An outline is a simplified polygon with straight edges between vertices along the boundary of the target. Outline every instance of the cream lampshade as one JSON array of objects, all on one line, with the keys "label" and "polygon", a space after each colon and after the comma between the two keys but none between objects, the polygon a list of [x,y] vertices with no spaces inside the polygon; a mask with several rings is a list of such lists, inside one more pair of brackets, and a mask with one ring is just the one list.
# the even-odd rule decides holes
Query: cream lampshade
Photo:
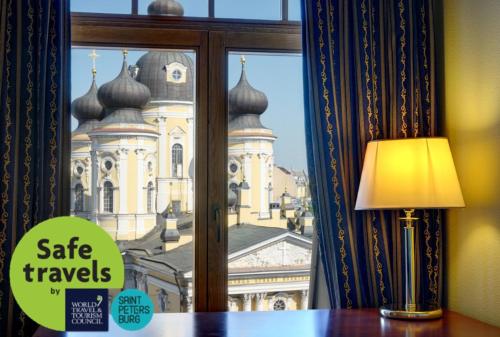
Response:
[{"label": "cream lampshade", "polygon": [[408,139],[386,140],[369,142],[366,149],[364,164],[355,208],[356,210],[373,209],[399,209],[464,207],[465,205],[447,138],[412,138]]},{"label": "cream lampshade", "polygon": [[406,217],[401,218],[404,222],[405,285],[406,295],[404,304],[394,304],[381,308],[380,312],[383,316],[391,318],[416,319],[438,318],[443,314],[440,307],[416,304],[415,275],[414,221],[418,219],[413,217],[414,209],[465,207],[465,205],[447,138],[411,138],[407,139],[384,140],[369,142],[366,149],[365,158],[355,208],[357,210],[394,209],[404,209]]}]

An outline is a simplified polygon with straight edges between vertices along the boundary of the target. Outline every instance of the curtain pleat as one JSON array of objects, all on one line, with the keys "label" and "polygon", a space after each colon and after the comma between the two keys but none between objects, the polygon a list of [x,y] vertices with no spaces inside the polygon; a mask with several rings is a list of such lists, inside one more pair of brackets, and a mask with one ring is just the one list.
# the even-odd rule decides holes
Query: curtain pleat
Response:
[{"label": "curtain pleat", "polygon": [[[439,134],[436,89],[434,0],[314,0],[303,2],[303,39],[306,112],[305,116],[308,159],[313,204],[317,220],[318,245],[331,305],[337,308],[373,307],[391,303],[399,303],[403,301],[402,232],[398,212],[382,211],[354,211],[365,148],[368,141],[379,139],[435,136]],[[420,221],[417,227],[417,297],[421,303],[441,303],[442,255],[442,220],[440,211],[418,211]]]},{"label": "curtain pleat", "polygon": [[4,336],[31,336],[36,325],[20,310],[12,296],[9,281],[9,262],[16,244],[30,228],[45,219],[66,213],[62,196],[63,167],[63,158],[67,155],[69,143],[65,135],[69,135],[69,50],[70,46],[69,25],[69,2],[64,0],[2,0],[0,10],[0,104],[2,113],[0,119],[0,154],[2,159],[0,169],[1,200],[0,205],[0,330]]}]

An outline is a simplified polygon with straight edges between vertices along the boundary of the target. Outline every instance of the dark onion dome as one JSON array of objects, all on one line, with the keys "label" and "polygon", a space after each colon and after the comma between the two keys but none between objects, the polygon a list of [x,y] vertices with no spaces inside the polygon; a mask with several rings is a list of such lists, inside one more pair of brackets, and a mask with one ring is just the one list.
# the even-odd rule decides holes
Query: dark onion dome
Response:
[{"label": "dark onion dome", "polygon": [[264,113],[268,106],[268,99],[264,93],[252,87],[249,83],[246,74],[245,65],[243,62],[241,76],[239,81],[235,87],[229,91],[229,113],[234,117],[248,114],[253,115],[260,115]]},{"label": "dark onion dome", "polygon": [[149,101],[151,94],[148,87],[131,78],[125,57],[120,74],[116,78],[109,82],[102,85],[98,91],[98,98],[105,108],[105,118],[102,122],[111,123],[144,123],[141,110]]},{"label": "dark onion dome", "polygon": [[[193,101],[193,89],[194,67],[192,59],[182,52],[178,52],[150,51],[143,55],[137,62],[138,72],[136,80],[147,86],[151,90],[152,101],[163,101],[167,100],[176,101]],[[166,80],[167,74],[167,66],[178,63],[185,67],[185,81],[181,83],[177,83]]]},{"label": "dark onion dome", "polygon": [[256,89],[251,86],[247,79],[244,59],[242,56],[242,69],[240,79],[236,86],[230,90],[228,99],[230,120],[229,125],[229,131],[248,128],[265,128],[260,121],[260,115],[264,113],[268,106],[268,101],[267,97],[263,92]]},{"label": "dark onion dome", "polygon": [[80,125],[88,121],[95,120],[99,120],[103,118],[103,114],[104,112],[103,107],[99,101],[97,95],[98,91],[94,76],[91,86],[86,94],[74,100],[71,105],[71,112],[73,116],[77,119]]},{"label": "dark onion dome", "polygon": [[154,15],[177,16],[184,16],[184,9],[182,5],[178,2],[174,0],[154,0],[148,7],[148,15]]}]

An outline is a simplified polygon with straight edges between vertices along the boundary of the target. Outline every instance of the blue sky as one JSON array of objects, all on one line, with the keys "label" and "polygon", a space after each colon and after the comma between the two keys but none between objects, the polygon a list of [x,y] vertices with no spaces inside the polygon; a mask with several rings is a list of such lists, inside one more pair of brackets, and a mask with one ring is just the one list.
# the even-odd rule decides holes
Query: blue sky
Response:
[{"label": "blue sky", "polygon": [[[275,20],[280,18],[281,6],[281,0],[215,0],[215,16],[222,18],[233,18],[264,19]],[[71,8],[72,11],[92,12],[126,14],[131,12],[131,0],[70,0]],[[185,16],[204,17],[208,16],[208,0],[177,0],[183,5]],[[289,0],[289,19],[294,20],[300,20],[300,0]],[[147,7],[153,0],[139,0],[139,14],[147,14]]]},{"label": "blue sky", "polygon": [[[262,123],[273,131],[278,138],[274,144],[275,164],[294,169],[307,169],[304,132],[302,72],[302,59],[300,55],[277,54],[245,54],[247,62],[247,76],[250,83],[256,88],[266,93],[269,101],[269,106],[266,112],[261,116]],[[88,55],[92,49],[74,48],[72,54],[72,99],[83,95],[88,89],[91,82],[91,71],[92,63]],[[97,53],[101,56],[97,59],[97,84],[100,85],[113,79],[121,70],[122,56],[121,51],[116,49],[98,49]],[[71,0],[72,11],[86,11],[124,13],[128,13],[131,7],[128,0]],[[245,14],[247,18],[263,18],[257,16],[261,11],[255,10],[255,5],[267,2],[278,2],[277,13],[279,13],[279,0],[256,0],[252,1],[234,0],[215,0],[227,5],[224,11],[219,11],[228,17],[234,13],[233,18],[241,13]],[[228,59],[229,78],[228,79],[230,89],[238,82],[241,73],[240,54],[231,52]],[[195,3],[201,4],[202,0],[182,0],[186,15],[199,16],[207,15],[202,6],[194,7]],[[128,58],[129,64],[135,64],[138,58],[144,54],[147,50],[129,50]],[[145,12],[150,0],[139,0],[140,8]],[[249,7],[239,5],[251,3]],[[73,128],[77,122],[73,119]],[[290,8],[294,1],[290,0]]]}]

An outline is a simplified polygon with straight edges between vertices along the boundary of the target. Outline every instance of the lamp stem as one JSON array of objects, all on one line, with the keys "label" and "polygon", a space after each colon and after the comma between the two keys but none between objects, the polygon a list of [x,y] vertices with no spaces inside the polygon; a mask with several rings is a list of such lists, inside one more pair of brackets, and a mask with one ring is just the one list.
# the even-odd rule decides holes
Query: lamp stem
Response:
[{"label": "lamp stem", "polygon": [[405,309],[408,311],[416,311],[416,277],[415,254],[415,230],[414,223],[418,218],[413,217],[414,209],[405,209],[404,211],[406,216],[400,219],[405,222],[404,233],[405,255],[405,292],[406,290]]}]

